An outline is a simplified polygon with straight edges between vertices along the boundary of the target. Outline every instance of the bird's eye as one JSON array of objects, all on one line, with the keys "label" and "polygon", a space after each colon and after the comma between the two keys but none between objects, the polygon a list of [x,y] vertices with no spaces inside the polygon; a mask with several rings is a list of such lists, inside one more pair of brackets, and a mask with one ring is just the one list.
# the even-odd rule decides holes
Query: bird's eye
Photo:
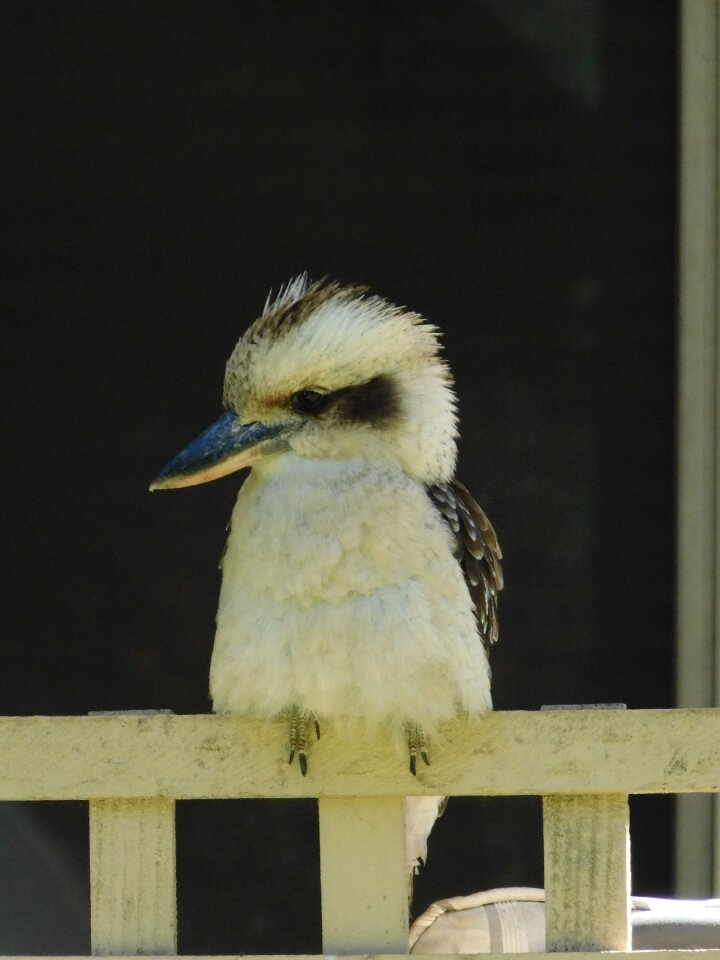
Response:
[{"label": "bird's eye", "polygon": [[296,411],[306,413],[318,413],[326,406],[330,399],[329,394],[324,394],[312,389],[305,389],[299,391],[292,396],[292,406]]}]

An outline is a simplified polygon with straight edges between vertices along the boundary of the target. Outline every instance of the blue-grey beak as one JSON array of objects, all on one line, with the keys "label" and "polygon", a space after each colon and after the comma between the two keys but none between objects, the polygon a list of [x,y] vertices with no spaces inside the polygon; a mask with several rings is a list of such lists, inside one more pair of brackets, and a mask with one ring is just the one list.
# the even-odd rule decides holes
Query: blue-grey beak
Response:
[{"label": "blue-grey beak", "polygon": [[250,464],[269,452],[277,452],[286,445],[282,436],[292,429],[293,423],[266,424],[259,422],[241,423],[236,413],[228,412],[185,448],[163,468],[150,486],[150,490],[176,488],[204,483],[226,475]]}]

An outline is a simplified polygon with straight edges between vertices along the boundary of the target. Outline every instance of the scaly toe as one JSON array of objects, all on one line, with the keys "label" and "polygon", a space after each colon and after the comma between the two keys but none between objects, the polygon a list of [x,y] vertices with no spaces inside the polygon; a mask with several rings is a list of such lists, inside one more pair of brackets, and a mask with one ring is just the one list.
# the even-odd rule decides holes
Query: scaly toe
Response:
[{"label": "scaly toe", "polygon": [[307,750],[307,722],[312,719],[317,734],[319,739],[319,722],[316,714],[294,707],[289,712],[289,764],[292,764],[294,758],[297,753],[299,766],[302,775],[306,776],[308,767]]},{"label": "scaly toe", "polygon": [[425,765],[430,766],[427,738],[422,728],[419,724],[412,722],[406,723],[409,760],[409,770],[413,776],[417,776],[417,758],[419,753]]}]

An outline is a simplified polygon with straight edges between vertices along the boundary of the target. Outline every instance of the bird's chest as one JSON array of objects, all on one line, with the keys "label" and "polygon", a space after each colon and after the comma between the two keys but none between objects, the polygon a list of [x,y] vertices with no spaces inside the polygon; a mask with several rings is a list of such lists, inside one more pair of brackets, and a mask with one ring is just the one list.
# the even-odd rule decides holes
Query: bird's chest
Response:
[{"label": "bird's chest", "polygon": [[298,461],[293,468],[254,480],[252,475],[241,491],[233,514],[227,551],[223,564],[223,595],[237,590],[303,607],[336,602],[357,595],[367,596],[378,589],[414,576],[419,549],[427,562],[435,552],[446,550],[445,531],[438,528],[423,490],[409,480],[376,466],[352,461],[342,464]]},{"label": "bird's chest", "polygon": [[[475,629],[472,606],[459,568],[450,551],[449,535],[420,485],[369,464],[351,462],[340,467],[315,463],[252,481],[243,488],[233,515],[231,534],[225,559],[211,674],[211,689],[215,710],[273,715],[293,704],[306,705],[324,716],[359,716],[371,719],[415,717],[430,729],[439,716],[452,716],[458,705],[487,704],[487,669]],[[465,697],[462,684],[480,692]]]}]

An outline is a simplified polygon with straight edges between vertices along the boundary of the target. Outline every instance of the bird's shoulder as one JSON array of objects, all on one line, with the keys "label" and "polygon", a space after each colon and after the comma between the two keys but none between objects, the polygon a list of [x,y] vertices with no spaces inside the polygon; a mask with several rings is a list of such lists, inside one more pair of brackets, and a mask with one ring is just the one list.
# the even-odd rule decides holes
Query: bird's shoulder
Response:
[{"label": "bird's shoulder", "polygon": [[461,567],[472,599],[475,605],[479,632],[486,649],[498,639],[498,595],[503,586],[502,554],[495,531],[485,513],[464,485],[457,478],[447,482],[426,486],[428,496],[454,535],[454,553]]}]

